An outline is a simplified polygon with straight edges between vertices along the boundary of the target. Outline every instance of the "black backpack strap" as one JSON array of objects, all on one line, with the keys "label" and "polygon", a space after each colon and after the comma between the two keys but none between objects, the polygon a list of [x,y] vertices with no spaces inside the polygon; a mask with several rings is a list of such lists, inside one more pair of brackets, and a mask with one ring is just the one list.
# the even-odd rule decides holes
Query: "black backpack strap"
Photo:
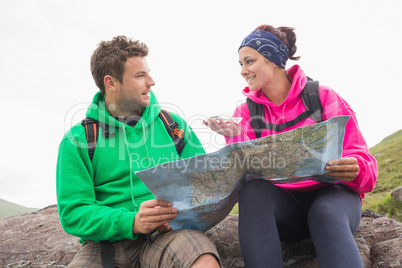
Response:
[{"label": "black backpack strap", "polygon": [[[81,121],[81,123],[85,128],[86,137],[88,146],[88,154],[92,162],[99,134],[99,123],[98,121],[88,117]],[[111,245],[109,241],[100,241],[100,250],[102,262],[104,268],[113,268],[115,267],[114,263],[114,259]]]},{"label": "black backpack strap", "polygon": [[81,123],[85,128],[86,137],[88,146],[88,153],[91,160],[92,161],[97,141],[99,134],[99,125],[98,121],[88,117],[87,117],[81,121]]},{"label": "black backpack strap", "polygon": [[180,155],[183,149],[185,144],[184,141],[184,134],[183,130],[179,130],[179,124],[173,120],[172,116],[171,115],[168,111],[162,109],[160,113],[159,112],[159,116],[164,124],[175,145],[177,153]]},{"label": "black backpack strap", "polygon": [[266,125],[265,128],[275,130],[276,132],[284,130],[297,124],[303,120],[307,118],[311,115],[309,111],[306,111],[304,112],[294,119],[281,124],[274,124],[267,122],[264,124]]},{"label": "black backpack strap", "polygon": [[262,131],[265,127],[265,123],[263,122],[264,114],[264,108],[262,104],[254,102],[254,101],[249,98],[246,99],[247,106],[249,110],[250,116],[250,124],[254,131],[257,138],[261,138]]},{"label": "black backpack strap", "polygon": [[278,132],[295,125],[302,121],[310,116],[310,112],[306,111],[301,114],[296,118],[281,124],[275,124],[268,122],[264,122],[264,107],[261,103],[256,103],[247,97],[246,102],[249,110],[250,116],[250,124],[254,131],[257,138],[261,138],[262,130],[265,129],[270,129],[274,130]]},{"label": "black backpack strap", "polygon": [[115,267],[114,258],[113,254],[112,247],[111,243],[108,241],[100,241],[100,250],[103,268],[113,268]]},{"label": "black backpack strap", "polygon": [[320,82],[309,79],[307,82],[305,87],[302,92],[302,97],[304,104],[306,108],[310,113],[312,118],[313,118],[316,123],[323,121],[323,109],[320,98],[319,97],[319,83]]}]

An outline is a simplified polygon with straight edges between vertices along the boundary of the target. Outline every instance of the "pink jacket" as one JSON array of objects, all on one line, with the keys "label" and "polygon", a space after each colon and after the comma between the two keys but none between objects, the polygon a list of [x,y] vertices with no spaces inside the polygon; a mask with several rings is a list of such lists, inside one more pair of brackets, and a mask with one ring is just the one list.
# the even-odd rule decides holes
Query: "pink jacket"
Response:
[{"label": "pink jacket", "polygon": [[[360,195],[361,200],[364,198],[365,194],[373,190],[377,177],[377,163],[374,157],[370,154],[367,146],[362,134],[359,129],[355,114],[347,102],[343,99],[334,91],[328,87],[320,85],[319,90],[320,99],[323,107],[323,119],[326,120],[335,116],[346,115],[350,116],[349,120],[346,126],[345,135],[343,145],[343,157],[354,157],[358,160],[359,168],[359,173],[353,182],[341,182]],[[251,92],[247,86],[243,91],[243,94],[254,101],[265,105],[265,121],[277,124],[283,123],[293,119],[306,110],[300,94],[306,83],[307,79],[303,71],[298,65],[295,65],[287,71],[292,80],[292,84],[286,100],[279,106],[269,101],[261,90]],[[243,118],[239,124],[248,139],[256,139],[255,133],[250,125],[250,115],[246,103],[242,103],[234,112],[233,117],[239,117]],[[298,182],[287,184],[279,184],[277,185],[291,191],[309,191],[320,188],[329,184],[309,180],[308,181]],[[284,131],[316,123],[309,117],[298,124]],[[227,144],[244,141],[246,137],[240,136],[225,139]],[[265,129],[262,133],[262,137],[283,132],[277,132]]]}]

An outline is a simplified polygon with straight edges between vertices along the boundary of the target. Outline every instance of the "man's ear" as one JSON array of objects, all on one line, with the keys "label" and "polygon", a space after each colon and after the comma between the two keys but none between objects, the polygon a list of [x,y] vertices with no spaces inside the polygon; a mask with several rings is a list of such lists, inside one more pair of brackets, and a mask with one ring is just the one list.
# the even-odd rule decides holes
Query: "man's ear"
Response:
[{"label": "man's ear", "polygon": [[109,91],[114,92],[116,91],[116,81],[112,76],[108,75],[107,74],[104,78],[105,91]]}]

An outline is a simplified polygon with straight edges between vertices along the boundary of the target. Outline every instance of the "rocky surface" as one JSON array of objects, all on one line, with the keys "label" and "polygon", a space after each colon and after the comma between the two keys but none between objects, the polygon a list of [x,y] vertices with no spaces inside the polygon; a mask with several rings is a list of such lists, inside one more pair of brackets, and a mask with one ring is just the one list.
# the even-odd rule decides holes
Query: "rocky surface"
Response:
[{"label": "rocky surface", "polygon": [[80,246],[76,237],[66,234],[61,226],[58,215],[57,206],[53,205],[36,212],[17,216],[12,216],[0,218],[0,267],[49,267],[58,267],[55,265],[67,265],[72,259]]},{"label": "rocky surface", "polygon": [[394,190],[391,194],[392,198],[400,202],[402,202],[402,186],[400,186]]},{"label": "rocky surface", "polygon": [[[381,267],[402,267],[402,223],[377,214],[372,211],[367,210],[362,213],[361,223],[358,230],[355,235],[355,239],[359,248],[364,263],[364,267],[368,268]],[[237,215],[229,215],[225,220],[206,233],[214,241],[223,260],[225,267],[235,268],[244,266],[240,252],[237,234]],[[282,244],[284,259],[284,267],[297,268],[311,268],[318,267],[318,264],[313,244],[310,238],[302,240]]]},{"label": "rocky surface", "polygon": [[[51,206],[37,212],[16,216],[0,218],[0,267],[33,267],[37,268],[48,267],[65,267],[72,259],[80,247],[77,238],[65,233],[60,224],[56,206]],[[362,220],[355,237],[366,268],[383,267],[402,267],[402,223],[379,215],[371,211],[363,211]],[[229,215],[225,220],[207,232],[208,236],[214,241],[222,258],[225,267],[236,268],[244,267],[240,251],[237,233],[237,215]],[[313,245],[310,238],[290,243],[283,243],[284,261],[284,266],[293,268],[302,267],[318,267]]]}]

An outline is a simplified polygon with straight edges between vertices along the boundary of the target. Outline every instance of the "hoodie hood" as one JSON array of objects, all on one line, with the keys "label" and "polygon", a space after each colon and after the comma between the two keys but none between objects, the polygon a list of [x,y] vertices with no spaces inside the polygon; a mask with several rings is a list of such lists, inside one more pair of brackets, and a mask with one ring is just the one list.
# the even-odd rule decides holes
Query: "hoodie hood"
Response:
[{"label": "hoodie hood", "polygon": [[255,91],[250,91],[249,87],[243,88],[243,95],[249,98],[255,102],[272,107],[280,107],[285,105],[293,101],[299,96],[303,89],[307,81],[307,77],[305,75],[303,70],[297,64],[286,70],[292,82],[289,92],[284,102],[279,105],[272,103],[265,95],[262,91],[262,89]]},{"label": "hoodie hood", "polygon": [[[105,106],[105,100],[103,95],[99,91],[94,97],[86,113],[86,116],[96,120],[102,123],[104,123],[110,126],[123,127],[132,129],[132,127],[117,120],[110,115]],[[150,105],[142,109],[142,113],[141,118],[134,128],[133,127],[134,131],[141,131],[142,127],[146,128],[157,118],[161,108],[152,90],[150,93]]]}]

